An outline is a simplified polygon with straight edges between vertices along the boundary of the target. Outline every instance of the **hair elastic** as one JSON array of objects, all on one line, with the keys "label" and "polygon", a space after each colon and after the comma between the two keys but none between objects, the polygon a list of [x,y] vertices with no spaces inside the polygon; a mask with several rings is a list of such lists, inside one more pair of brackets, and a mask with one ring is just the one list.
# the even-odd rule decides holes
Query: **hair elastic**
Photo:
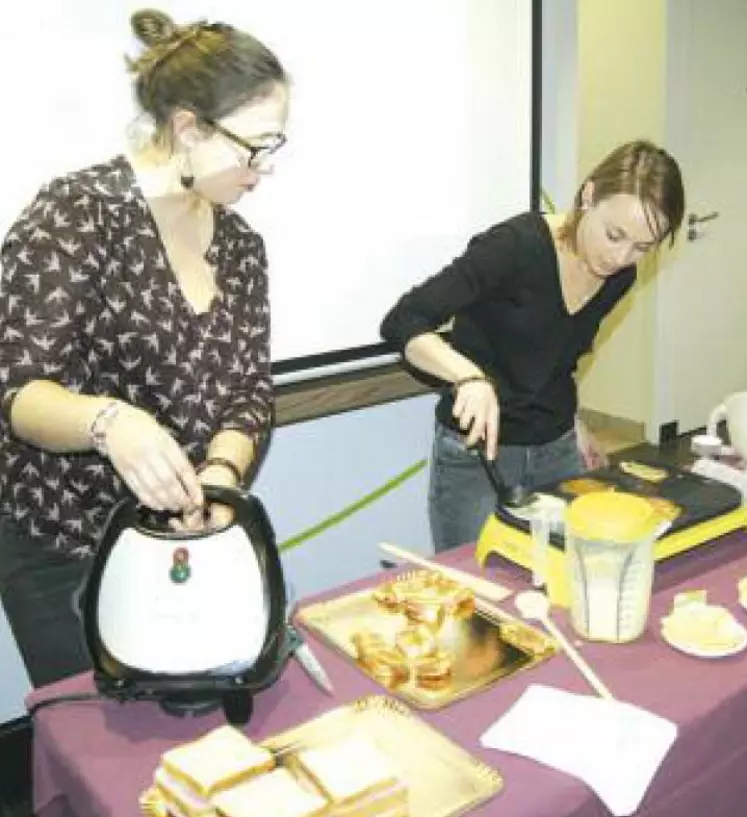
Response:
[{"label": "hair elastic", "polygon": [[242,481],[242,475],[237,465],[229,459],[220,457],[210,457],[201,463],[196,469],[198,475],[207,469],[213,466],[218,466],[223,467],[230,471],[235,478],[237,485],[240,485]]}]

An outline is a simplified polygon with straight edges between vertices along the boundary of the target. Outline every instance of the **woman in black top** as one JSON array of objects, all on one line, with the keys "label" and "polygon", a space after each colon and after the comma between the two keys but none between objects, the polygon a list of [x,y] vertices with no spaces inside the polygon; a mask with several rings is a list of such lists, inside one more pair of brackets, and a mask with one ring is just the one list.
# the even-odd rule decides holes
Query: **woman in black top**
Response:
[{"label": "woman in black top", "polygon": [[[561,219],[530,212],[497,225],[472,239],[465,253],[434,277],[404,295],[382,322],[382,336],[402,350],[410,364],[451,384],[438,403],[429,500],[432,534],[437,551],[476,540],[483,523],[495,505],[495,496],[474,447],[480,445],[507,485],[532,489],[604,463],[604,455],[577,417],[577,390],[574,377],[578,359],[590,349],[600,323],[634,283],[638,261],[668,237],[673,241],[684,214],[684,192],[678,164],[668,153],[647,142],[637,141],[617,148],[588,176],[576,195],[571,213]],[[449,343],[435,331],[454,317]]]},{"label": "woman in black top", "polygon": [[25,209],[3,242],[0,322],[0,594],[33,684],[43,684],[88,666],[71,600],[113,505],[130,494],[151,509],[173,512],[189,530],[227,520],[227,507],[203,508],[202,484],[236,485],[243,480],[270,425],[272,412],[266,261],[262,240],[229,206],[258,184],[269,154],[283,144],[288,98],[286,74],[275,56],[252,36],[221,23],[178,26],[158,11],[140,11],[132,17],[133,30],[146,47],[142,56],[131,64],[143,117],[126,156],[52,180]]}]

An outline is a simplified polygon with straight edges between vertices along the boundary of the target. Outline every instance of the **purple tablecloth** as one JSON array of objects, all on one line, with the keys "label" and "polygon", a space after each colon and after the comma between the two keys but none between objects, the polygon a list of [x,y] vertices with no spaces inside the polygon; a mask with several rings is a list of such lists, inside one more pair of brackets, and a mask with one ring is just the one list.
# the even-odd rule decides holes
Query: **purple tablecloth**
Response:
[{"label": "purple tablecloth", "polygon": [[[735,817],[747,812],[747,653],[716,660],[702,660],[677,653],[665,644],[658,633],[658,622],[669,608],[674,593],[686,588],[706,588],[711,602],[725,604],[744,622],[747,615],[737,604],[736,579],[747,574],[747,534],[733,534],[659,565],[649,628],[640,641],[622,646],[583,644],[582,651],[615,695],[671,719],[680,726],[679,736],[655,778],[638,813],[647,817]],[[189,721],[166,716],[154,703],[118,704],[98,701],[54,706],[39,711],[35,717],[34,750],[34,809],[43,817],[128,817],[137,814],[137,797],[149,784],[163,750],[204,733],[221,722],[218,713]],[[485,762],[501,770],[506,784],[500,796],[471,813],[476,817],[503,815],[514,817],[603,817],[609,814],[591,790],[573,778],[524,758],[481,748],[477,741],[481,733],[517,700],[530,681],[588,694],[586,682],[562,654],[530,671],[502,681],[494,687],[440,711],[420,715]],[[337,692],[334,700],[321,693],[293,661],[279,682],[256,698],[254,714],[246,732],[257,741],[323,713],[330,708],[383,690],[311,636],[309,641],[327,669]],[[83,675],[34,692],[28,702],[93,689],[90,676]],[[527,582],[523,573],[496,561],[486,571],[501,581],[520,588]],[[443,561],[477,573],[470,547],[448,553]],[[325,595],[336,595],[374,583],[377,576]],[[567,631],[566,613],[555,610],[555,619]]]}]

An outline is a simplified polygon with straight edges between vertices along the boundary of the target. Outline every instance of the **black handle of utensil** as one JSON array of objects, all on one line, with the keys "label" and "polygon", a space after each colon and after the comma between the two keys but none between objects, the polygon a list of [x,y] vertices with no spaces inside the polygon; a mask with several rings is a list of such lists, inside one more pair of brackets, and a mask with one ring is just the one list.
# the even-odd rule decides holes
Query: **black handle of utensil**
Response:
[{"label": "black handle of utensil", "polygon": [[495,493],[498,504],[502,506],[506,504],[509,494],[509,490],[502,478],[491,466],[487,459],[482,446],[478,443],[475,447],[481,463]]},{"label": "black handle of utensil", "polygon": [[519,508],[531,503],[536,496],[532,493],[526,491],[522,485],[508,486],[497,471],[492,468],[486,457],[482,446],[478,443],[476,450],[482,465],[496,495],[497,509],[507,508]]}]

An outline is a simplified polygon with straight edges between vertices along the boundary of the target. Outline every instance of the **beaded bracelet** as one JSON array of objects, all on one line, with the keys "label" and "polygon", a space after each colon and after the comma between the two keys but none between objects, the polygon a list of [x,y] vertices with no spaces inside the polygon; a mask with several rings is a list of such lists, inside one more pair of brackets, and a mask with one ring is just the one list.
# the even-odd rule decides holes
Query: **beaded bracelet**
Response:
[{"label": "beaded bracelet", "polygon": [[239,485],[242,483],[242,475],[237,465],[233,462],[226,458],[218,457],[211,457],[201,463],[196,469],[198,475],[211,466],[221,466],[229,470],[235,478],[236,484]]},{"label": "beaded bracelet", "polygon": [[107,433],[112,422],[119,413],[121,406],[118,401],[111,401],[102,407],[95,416],[91,424],[89,431],[90,442],[92,446],[101,456],[108,456],[109,452],[106,437]]},{"label": "beaded bracelet", "polygon": [[459,389],[462,386],[472,382],[484,382],[491,386],[495,391],[495,385],[492,380],[485,375],[474,375],[460,379],[454,382],[451,388],[452,396],[456,397]]}]

